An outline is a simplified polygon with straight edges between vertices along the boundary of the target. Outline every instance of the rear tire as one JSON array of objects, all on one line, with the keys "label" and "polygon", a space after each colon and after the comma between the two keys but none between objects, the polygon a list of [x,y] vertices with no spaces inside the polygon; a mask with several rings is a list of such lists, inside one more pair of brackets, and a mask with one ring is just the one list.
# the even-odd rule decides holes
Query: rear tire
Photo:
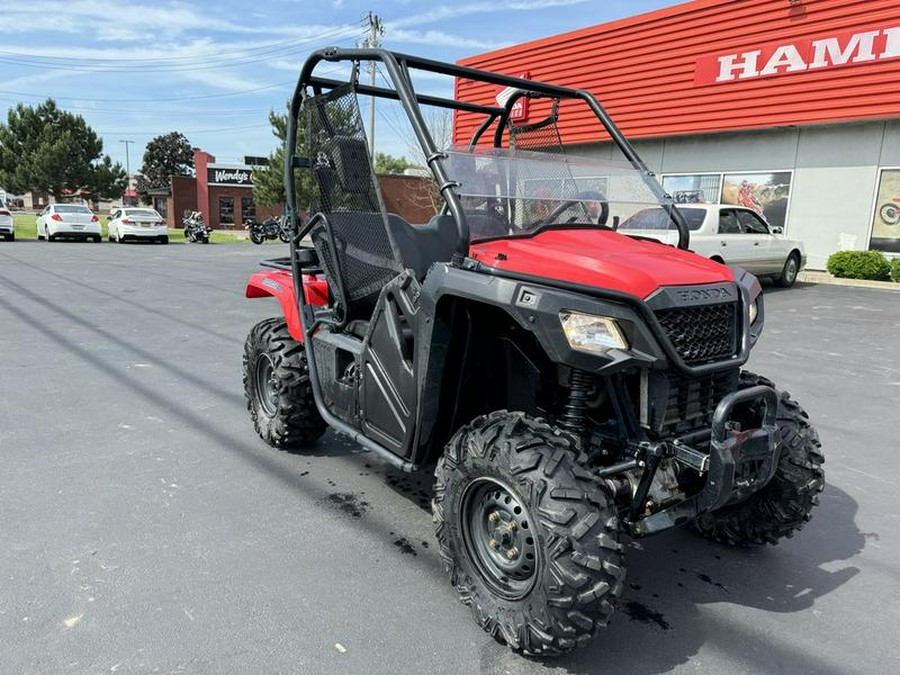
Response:
[{"label": "rear tire", "polygon": [[4,235],[5,240],[8,241],[14,241],[15,239],[15,234],[13,233],[9,234]]},{"label": "rear tire", "polygon": [[169,243],[169,238],[167,235],[160,237],[160,243],[165,245]]},{"label": "rear tire", "polygon": [[283,449],[295,449],[310,445],[323,435],[327,426],[317,410],[313,396],[304,346],[290,335],[285,320],[279,316],[262,321],[252,328],[245,343],[243,362],[243,383],[248,406],[257,434],[271,446]]},{"label": "rear tire", "polygon": [[[823,454],[816,430],[809,423],[807,413],[785,392],[778,392],[779,402],[776,420],[782,435],[779,463],[774,476],[767,485],[744,501],[701,516],[693,524],[695,530],[714,541],[740,547],[754,547],[768,543],[774,545],[784,538],[790,538],[811,519],[811,513],[818,503],[818,496],[824,488]],[[748,372],[741,372],[741,388],[762,385],[776,388],[770,380]]]},{"label": "rear tire", "polygon": [[258,231],[251,229],[249,237],[252,243],[258,245],[262,245],[264,238]]},{"label": "rear tire", "polygon": [[799,256],[796,252],[792,252],[788,257],[779,276],[775,278],[775,282],[779,287],[788,288],[794,285],[799,274],[800,262]]},{"label": "rear tire", "polygon": [[461,601],[472,608],[475,620],[485,631],[515,651],[531,655],[563,654],[591,639],[596,629],[606,626],[622,588],[625,573],[616,512],[593,475],[586,470],[571,438],[544,422],[521,413],[502,411],[479,417],[453,435],[437,465],[435,490],[432,506],[441,558]]}]

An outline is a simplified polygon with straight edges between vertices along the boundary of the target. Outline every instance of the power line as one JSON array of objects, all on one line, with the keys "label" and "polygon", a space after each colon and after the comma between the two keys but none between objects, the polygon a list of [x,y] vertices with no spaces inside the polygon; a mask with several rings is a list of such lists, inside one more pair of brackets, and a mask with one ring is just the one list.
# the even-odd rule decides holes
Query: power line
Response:
[{"label": "power line", "polygon": [[[184,72],[232,67],[257,63],[268,60],[276,56],[284,56],[308,50],[309,42],[320,42],[324,37],[328,37],[330,33],[324,33],[313,37],[291,40],[292,48],[272,47],[262,49],[255,53],[247,50],[241,50],[242,54],[226,58],[212,58],[206,55],[170,57],[177,62],[169,64],[160,63],[150,58],[141,63],[138,59],[133,59],[135,66],[120,59],[104,59],[49,57],[12,52],[0,52],[12,56],[0,57],[0,63],[29,68],[61,70],[71,72],[90,72],[94,73],[111,72],[134,73],[169,72]],[[351,26],[332,31],[334,37],[352,30]],[[352,33],[344,41],[356,40],[357,33]]]},{"label": "power line", "polygon": [[[245,95],[262,91],[269,90],[296,84],[296,79],[292,79],[259,87],[222,93],[191,96],[152,98],[98,98],[91,96],[61,96],[54,94],[36,94],[0,89],[0,93],[27,98],[45,99],[52,99],[56,101],[83,101],[88,100],[101,103],[111,102],[124,104],[133,103],[179,102],[186,101],[206,100]],[[323,74],[338,72],[341,68],[319,71]]]},{"label": "power line", "polygon": [[[106,61],[118,63],[159,63],[171,61],[196,60],[205,61],[213,58],[218,54],[230,53],[236,50],[229,48],[224,48],[220,50],[194,56],[142,57],[138,58],[118,57],[81,57],[77,56],[51,57],[23,52],[0,50],[0,55],[48,61],[60,61],[64,63],[81,62],[102,62]],[[253,47],[242,47],[237,50],[246,55],[278,49],[286,45],[319,40],[325,37],[339,34],[362,27],[362,21],[356,26],[349,24],[329,29],[314,36],[302,37],[294,37]]]},{"label": "power line", "polygon": [[[198,116],[199,115],[225,116],[255,114],[267,114],[273,107],[218,110],[211,110],[207,108],[199,109],[186,109],[182,108],[170,110],[135,108],[102,108],[83,106],[66,105],[59,106],[67,111],[84,112],[93,112],[99,114],[115,114],[130,115],[153,114]],[[17,99],[0,98],[0,102],[13,103],[19,103]]]},{"label": "power line", "polygon": [[[272,128],[270,123],[252,125],[228,127],[213,129],[183,130],[179,132],[185,135],[193,134],[214,133],[261,128]],[[150,131],[144,131],[124,130],[110,131],[96,130],[96,133],[106,136],[131,134],[132,135],[139,135],[148,136],[158,134],[160,130]]]},{"label": "power line", "polygon": [[203,100],[243,95],[295,84],[296,80],[286,81],[249,89],[240,90],[224,93],[182,97],[130,99],[116,98],[99,98],[82,96],[74,97],[57,96],[52,94],[30,94],[16,91],[0,90],[1,93],[31,98],[62,100],[90,100],[96,102],[107,102],[126,103],[139,102],[143,103],[154,102],[170,102],[194,100]]}]

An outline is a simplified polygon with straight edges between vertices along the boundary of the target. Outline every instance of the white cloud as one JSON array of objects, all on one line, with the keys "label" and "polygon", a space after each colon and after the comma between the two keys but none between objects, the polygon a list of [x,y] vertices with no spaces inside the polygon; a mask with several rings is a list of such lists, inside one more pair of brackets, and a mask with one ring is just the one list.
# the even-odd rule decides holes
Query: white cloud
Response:
[{"label": "white cloud", "polygon": [[199,82],[211,88],[232,91],[242,91],[251,89],[260,85],[258,81],[247,79],[237,75],[226,72],[218,71],[213,72],[200,70],[178,73],[183,79]]},{"label": "white cloud", "polygon": [[395,42],[400,43],[417,44],[459,48],[464,49],[487,50],[494,49],[504,46],[509,43],[462,37],[436,30],[420,31],[392,27],[385,37],[385,43]]},{"label": "white cloud", "polygon": [[389,30],[399,27],[415,26],[431,24],[436,22],[475,14],[509,12],[514,11],[533,11],[582,4],[590,0],[511,0],[494,2],[478,2],[436,7],[427,11],[387,22],[386,25]]}]

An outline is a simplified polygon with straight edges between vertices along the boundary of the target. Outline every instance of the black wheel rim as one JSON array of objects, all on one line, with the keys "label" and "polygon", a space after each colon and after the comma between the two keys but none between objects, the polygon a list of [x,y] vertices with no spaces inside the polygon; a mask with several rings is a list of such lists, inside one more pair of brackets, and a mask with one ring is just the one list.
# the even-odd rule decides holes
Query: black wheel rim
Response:
[{"label": "black wheel rim", "polygon": [[521,501],[509,487],[494,479],[485,477],[474,480],[467,486],[462,498],[460,513],[460,529],[467,554],[486,583],[500,596],[513,600],[520,599],[529,593],[535,584],[539,562],[535,540],[534,521]]},{"label": "black wheel rim", "polygon": [[255,387],[258,401],[263,412],[269,417],[275,417],[278,407],[278,396],[274,386],[274,367],[269,355],[262,354],[257,358],[255,370]]}]

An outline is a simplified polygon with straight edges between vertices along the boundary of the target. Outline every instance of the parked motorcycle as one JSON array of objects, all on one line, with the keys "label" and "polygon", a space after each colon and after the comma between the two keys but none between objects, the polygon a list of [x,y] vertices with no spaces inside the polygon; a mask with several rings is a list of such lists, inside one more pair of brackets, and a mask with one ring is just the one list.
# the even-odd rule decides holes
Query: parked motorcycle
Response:
[{"label": "parked motorcycle", "polygon": [[244,218],[244,228],[248,230],[251,241],[255,244],[261,244],[265,241],[271,239],[279,239],[286,243],[290,241],[290,234],[286,233],[284,222],[288,219],[271,217],[260,222],[253,217]]},{"label": "parked motorcycle", "polygon": [[213,228],[203,222],[202,212],[196,211],[192,212],[186,212],[182,220],[185,238],[191,242],[195,243],[200,242],[208,245]]},{"label": "parked motorcycle", "polygon": [[291,222],[287,215],[285,214],[278,219],[279,223],[279,237],[282,242],[289,243],[292,237]]}]

